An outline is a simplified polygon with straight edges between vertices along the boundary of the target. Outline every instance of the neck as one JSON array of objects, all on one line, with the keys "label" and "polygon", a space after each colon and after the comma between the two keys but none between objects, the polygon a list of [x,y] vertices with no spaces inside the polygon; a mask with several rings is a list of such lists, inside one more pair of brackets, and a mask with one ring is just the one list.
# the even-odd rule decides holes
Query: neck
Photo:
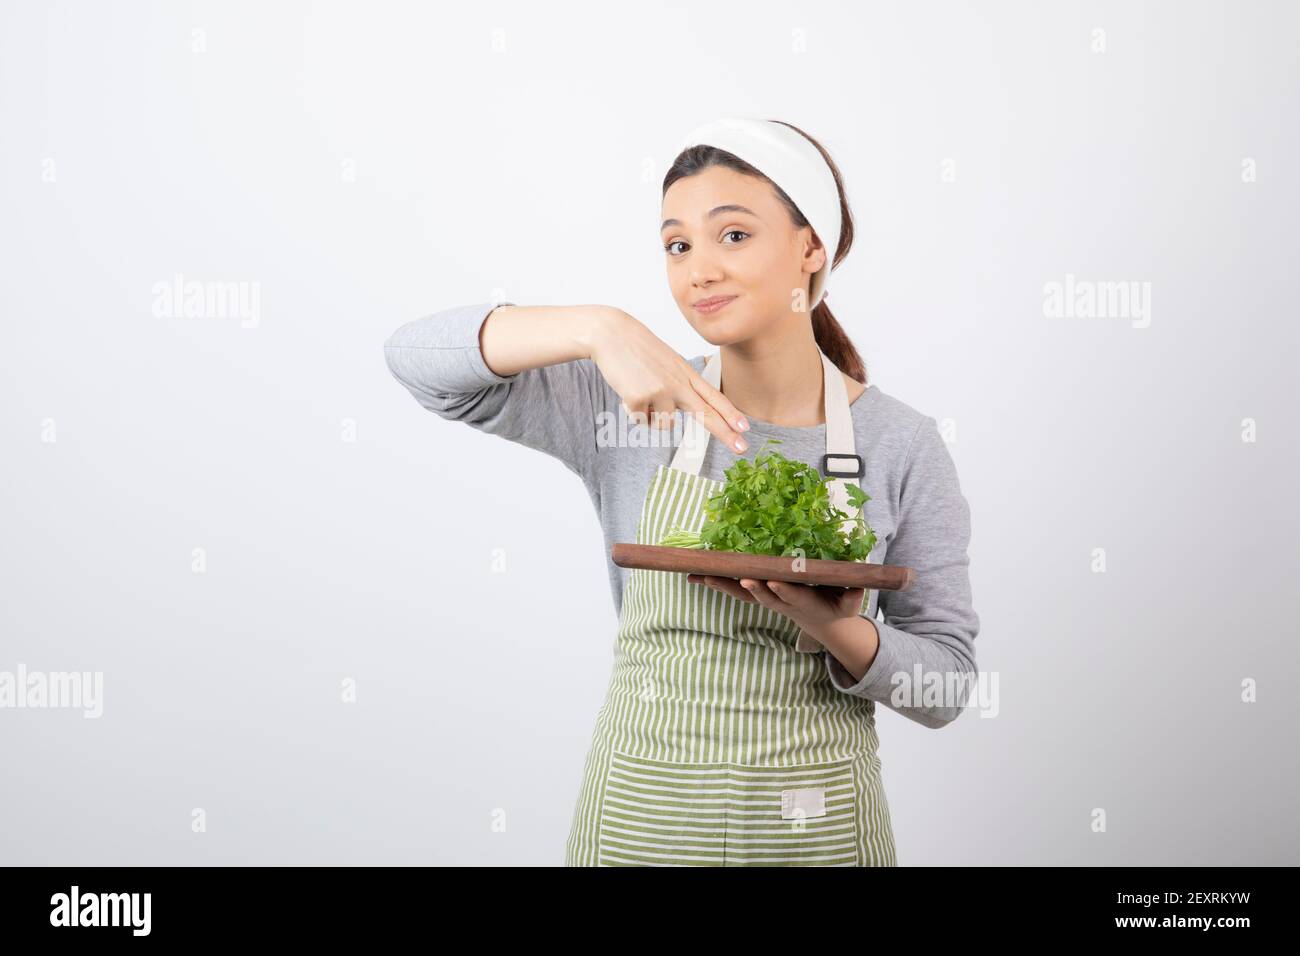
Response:
[{"label": "neck", "polygon": [[810,323],[788,323],[788,330],[780,330],[740,343],[722,346],[722,374],[720,389],[741,412],[762,421],[785,427],[808,427],[825,423],[823,403],[823,371],[820,351],[813,336]]}]

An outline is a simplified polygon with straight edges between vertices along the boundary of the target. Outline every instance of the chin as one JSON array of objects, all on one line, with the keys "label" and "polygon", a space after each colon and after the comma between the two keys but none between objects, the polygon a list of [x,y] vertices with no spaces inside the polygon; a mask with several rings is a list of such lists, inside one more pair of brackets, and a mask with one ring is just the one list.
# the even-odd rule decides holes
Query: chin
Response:
[{"label": "chin", "polygon": [[755,331],[745,317],[718,315],[716,319],[709,316],[696,314],[691,322],[698,334],[713,346],[718,347],[743,341],[753,336]]}]

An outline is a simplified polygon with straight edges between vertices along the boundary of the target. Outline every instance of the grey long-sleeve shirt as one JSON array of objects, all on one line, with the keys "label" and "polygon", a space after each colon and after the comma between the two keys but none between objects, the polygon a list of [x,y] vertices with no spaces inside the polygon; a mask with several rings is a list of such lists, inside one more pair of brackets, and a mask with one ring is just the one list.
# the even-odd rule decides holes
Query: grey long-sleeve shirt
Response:
[{"label": "grey long-sleeve shirt", "polygon": [[[865,521],[878,535],[872,561],[914,568],[917,580],[907,591],[874,591],[866,612],[879,632],[879,652],[861,680],[856,681],[828,651],[821,651],[830,681],[841,692],[868,698],[928,727],[939,728],[961,714],[964,696],[935,703],[924,682],[970,687],[976,672],[974,641],[980,629],[969,582],[970,513],[954,465],[935,421],[871,385],[851,405],[857,454],[864,458]],[[602,524],[614,607],[620,613],[629,572],[608,558],[613,542],[636,540],[637,524],[649,483],[658,466],[670,462],[682,435],[681,418],[670,433],[630,422],[619,397],[589,358],[499,376],[488,368],[481,353],[478,331],[496,303],[482,302],[445,310],[401,325],[384,344],[388,368],[423,407],[448,420],[456,421],[555,457],[584,482]],[[781,454],[817,467],[825,450],[825,425],[794,427],[775,425],[748,417],[747,452],[737,453],[710,436],[700,475],[719,481],[738,456],[753,458],[768,437],[781,439]],[[906,699],[893,700],[896,685],[910,689]],[[708,355],[689,360],[702,373]],[[628,441],[607,441],[611,434],[628,435]],[[918,665],[924,683],[915,681]]]}]

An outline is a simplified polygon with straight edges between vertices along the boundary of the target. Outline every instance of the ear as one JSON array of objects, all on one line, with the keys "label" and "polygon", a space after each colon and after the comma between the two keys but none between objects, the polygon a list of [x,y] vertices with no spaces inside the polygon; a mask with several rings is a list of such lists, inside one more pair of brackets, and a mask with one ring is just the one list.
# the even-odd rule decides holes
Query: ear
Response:
[{"label": "ear", "polygon": [[806,227],[808,235],[804,249],[805,271],[811,275],[821,270],[826,265],[827,254],[821,240],[810,227]]}]

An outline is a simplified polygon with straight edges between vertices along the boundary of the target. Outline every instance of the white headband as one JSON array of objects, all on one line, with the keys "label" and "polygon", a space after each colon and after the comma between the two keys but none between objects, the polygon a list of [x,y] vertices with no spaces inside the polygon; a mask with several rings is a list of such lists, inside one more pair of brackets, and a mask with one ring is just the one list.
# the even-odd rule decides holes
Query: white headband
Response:
[{"label": "white headband", "polygon": [[803,135],[783,124],[767,120],[732,117],[716,120],[696,128],[679,145],[678,152],[697,145],[713,146],[731,153],[761,172],[784,191],[796,205],[823,244],[826,254],[826,264],[811,278],[809,312],[823,299],[827,280],[839,242],[841,222],[840,195],[832,172],[818,148]]}]

